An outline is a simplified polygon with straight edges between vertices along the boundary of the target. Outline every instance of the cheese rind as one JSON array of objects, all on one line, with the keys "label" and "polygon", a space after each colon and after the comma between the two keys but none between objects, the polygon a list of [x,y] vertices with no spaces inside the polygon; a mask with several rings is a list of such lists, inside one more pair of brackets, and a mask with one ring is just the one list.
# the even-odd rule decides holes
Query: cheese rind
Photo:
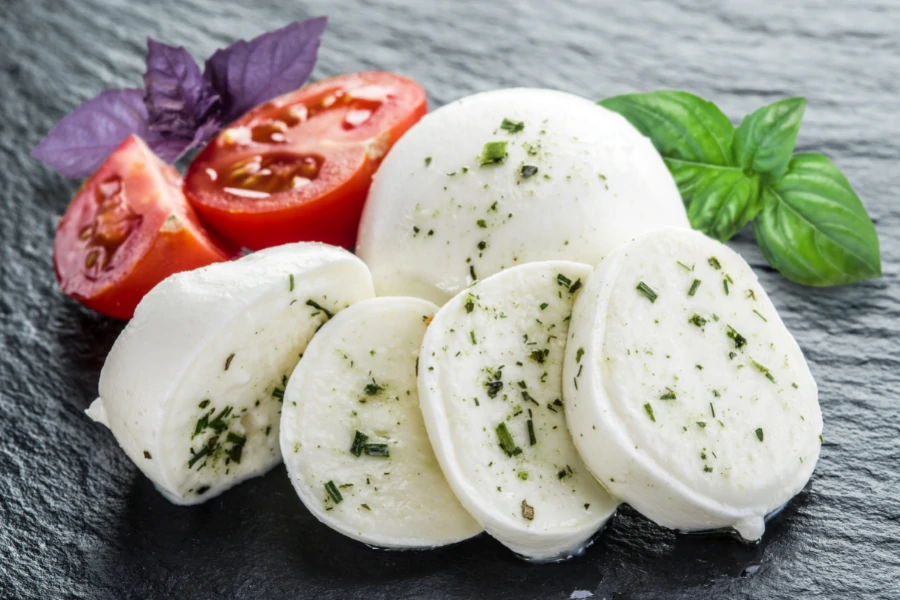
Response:
[{"label": "cheese rind", "polygon": [[460,504],[446,482],[429,443],[419,407],[415,373],[420,344],[428,322],[438,307],[422,299],[391,297],[363,301],[340,313],[316,335],[289,380],[282,417],[281,446],[287,470],[298,496],[318,520],[345,535],[373,546],[392,548],[430,548],[458,542],[481,533],[481,528]]},{"label": "cheese rind", "polygon": [[819,455],[822,425],[816,385],[801,351],[747,263],[736,252],[698,232],[668,228],[650,232],[610,254],[588,278],[573,312],[563,376],[568,421],[576,446],[593,473],[611,492],[662,526],[690,531],[732,528],[748,541],[758,539],[764,531],[764,518],[799,492],[810,478]]},{"label": "cheese rind", "polygon": [[299,243],[264,250],[229,263],[222,263],[170,276],[147,294],[109,353],[100,376],[100,396],[86,413],[109,427],[128,456],[170,501],[179,504],[197,504],[246,479],[263,473],[281,460],[277,439],[282,395],[286,380],[312,336],[330,315],[374,294],[369,272],[361,261],[345,250],[321,244]]},{"label": "cheese rind", "polygon": [[[689,228],[687,216],[675,182],[652,143],[621,116],[586,99],[559,91],[517,88],[492,91],[463,98],[425,116],[396,143],[375,174],[359,228],[357,254],[370,266],[378,295],[412,295],[442,304],[476,280],[521,263],[556,259],[594,264],[618,245],[652,228],[667,225]],[[491,160],[491,147],[500,159]]]},{"label": "cheese rind", "polygon": [[492,536],[523,557],[535,560],[559,560],[579,553],[614,512],[617,504],[595,481],[576,452],[566,426],[560,378],[571,304],[591,267],[563,260],[525,264],[499,273],[459,294],[438,311],[426,334],[420,354],[418,384],[421,406],[429,436],[446,478],[464,506]]}]

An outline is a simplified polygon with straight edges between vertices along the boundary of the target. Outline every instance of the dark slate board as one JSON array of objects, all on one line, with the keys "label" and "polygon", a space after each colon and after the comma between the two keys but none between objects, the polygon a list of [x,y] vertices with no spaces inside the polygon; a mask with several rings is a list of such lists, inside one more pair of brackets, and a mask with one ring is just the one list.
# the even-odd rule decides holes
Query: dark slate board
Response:
[{"label": "dark slate board", "polygon": [[[900,309],[897,261],[900,250],[900,118],[900,5],[872,0],[825,4],[814,0],[763,3],[540,0],[528,3],[411,0],[340,2],[177,0],[147,3],[122,0],[3,0],[0,4],[0,382],[0,598],[453,598],[568,599],[574,591],[588,591],[596,598],[900,598]],[[806,95],[809,107],[799,146],[828,153],[851,179],[875,220],[883,248],[885,279],[821,292],[791,284],[767,267],[746,230],[731,243],[750,261],[806,353],[820,387],[826,439],[813,482],[771,523],[762,544],[747,547],[729,538],[674,535],[624,508],[585,556],[561,565],[525,565],[487,536],[434,552],[382,552],[345,539],[314,520],[295,497],[282,466],[199,507],[178,508],[165,501],[126,459],[107,430],[89,422],[82,411],[94,397],[101,363],[123,324],[95,315],[63,297],[54,284],[51,263],[52,229],[77,185],[44,169],[28,153],[52,124],[79,103],[104,88],[140,85],[145,35],[186,46],[201,58],[231,40],[321,13],[332,15],[315,76],[368,69],[396,70],[424,83],[434,107],[472,92],[507,86],[544,86],[598,98],[633,90],[680,87],[716,100],[732,118],[786,95]]]}]

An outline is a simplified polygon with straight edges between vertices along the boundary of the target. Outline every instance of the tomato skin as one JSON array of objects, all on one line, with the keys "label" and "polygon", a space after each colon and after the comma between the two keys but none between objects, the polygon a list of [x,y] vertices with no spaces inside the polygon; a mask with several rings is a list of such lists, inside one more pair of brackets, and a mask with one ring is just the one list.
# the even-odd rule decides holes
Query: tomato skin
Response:
[{"label": "tomato skin", "polygon": [[[131,136],[110,156],[92,177],[86,180],[74,197],[57,228],[53,253],[55,274],[63,292],[89,308],[114,318],[129,319],[143,296],[158,283],[171,274],[231,259],[237,254],[235,250],[218,242],[205,231],[180,191],[181,178],[174,169],[157,158],[138,137]],[[97,231],[97,216],[104,209],[99,189],[114,180],[122,191],[121,197],[116,197],[117,208],[131,220],[131,226],[109,254],[109,261],[105,268],[94,270],[85,267],[97,246],[93,237],[86,239],[81,234],[90,227]],[[112,223],[112,234],[119,233]]]},{"label": "tomato skin", "polygon": [[[391,146],[428,111],[425,92],[416,82],[390,73],[366,72],[329,78],[304,87],[259,106],[225,128],[191,163],[184,178],[184,194],[210,229],[235,244],[254,250],[296,241],[318,241],[352,249],[372,175]],[[300,186],[289,186],[302,160],[317,160],[318,171]],[[255,172],[263,172],[272,161],[287,174],[271,176],[268,181],[247,183]],[[234,174],[255,160],[257,169],[235,183]],[[350,121],[361,114],[363,118],[358,124]]]}]

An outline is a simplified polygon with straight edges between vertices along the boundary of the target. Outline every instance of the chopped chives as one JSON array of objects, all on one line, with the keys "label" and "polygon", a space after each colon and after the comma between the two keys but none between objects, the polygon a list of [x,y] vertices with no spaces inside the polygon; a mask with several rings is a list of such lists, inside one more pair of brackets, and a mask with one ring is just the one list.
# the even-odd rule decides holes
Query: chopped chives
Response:
[{"label": "chopped chives", "polygon": [[764,439],[764,433],[762,428],[757,428],[755,431],[756,436],[761,443]]},{"label": "chopped chives", "polygon": [[557,277],[557,282],[561,285],[566,287],[570,287],[572,285],[572,281],[564,275],[562,274],[558,274]]},{"label": "chopped chives", "polygon": [[667,387],[666,392],[662,394],[659,398],[661,400],[675,400],[676,398],[676,393],[671,389]]},{"label": "chopped chives", "polygon": [[576,363],[580,363],[581,360],[585,352],[583,347],[580,347],[576,352]]},{"label": "chopped chives", "polygon": [[708,259],[708,261],[709,265],[713,267],[715,269],[719,270],[722,268],[720,263],[717,258],[713,256]]},{"label": "chopped chives", "polygon": [[751,362],[755,368],[765,375],[765,377],[773,383],[777,383],[775,379],[768,368],[755,360],[751,358]]},{"label": "chopped chives", "polygon": [[507,149],[508,145],[508,141],[491,141],[484,144],[480,159],[480,166],[485,166],[502,162],[506,158],[508,153]]},{"label": "chopped chives", "polygon": [[511,133],[517,133],[523,131],[525,126],[524,122],[518,121],[514,121],[506,118],[505,117],[501,123],[500,128]]},{"label": "chopped chives", "polygon": [[469,313],[473,312],[475,305],[474,299],[473,296],[469,295],[466,300],[464,307],[467,313]]},{"label": "chopped chives", "polygon": [[710,405],[711,415],[714,419],[716,415],[715,412],[714,406],[712,402],[710,402],[709,407]]},{"label": "chopped chives", "polygon": [[331,498],[336,504],[342,502],[343,499],[341,494],[337,487],[332,480],[324,484],[325,489]]},{"label": "chopped chives", "polygon": [[767,322],[767,319],[760,313],[755,309],[752,311],[760,318],[765,322]]},{"label": "chopped chives", "polygon": [[497,435],[500,443],[500,447],[511,457],[520,454],[522,451],[515,443],[505,423],[501,422],[495,429]]},{"label": "chopped chives", "polygon": [[636,286],[636,290],[645,296],[651,303],[655,303],[655,301],[658,297],[657,293],[645,283],[642,281]]},{"label": "chopped chives", "polygon": [[723,284],[724,290],[726,295],[730,295],[729,288],[729,282],[727,278],[723,280]]},{"label": "chopped chives", "polygon": [[687,295],[690,297],[694,296],[702,281],[698,279],[694,279],[689,290]]},{"label": "chopped chives", "polygon": [[351,454],[357,457],[361,456],[364,445],[369,436],[356,429],[355,435],[350,449]]},{"label": "chopped chives", "polygon": [[736,349],[740,349],[747,344],[747,340],[732,327],[729,324],[727,327],[727,336],[734,341]]},{"label": "chopped chives", "polygon": [[335,314],[326,309],[311,299],[309,299],[305,304],[311,307],[321,311],[325,314],[328,319],[331,319]]},{"label": "chopped chives", "polygon": [[204,445],[197,453],[192,455],[188,462],[188,467],[192,468],[194,464],[198,461],[203,457],[209,454],[210,450],[208,445]]},{"label": "chopped chives", "polygon": [[470,330],[470,337],[472,345],[477,345],[477,341],[476,336],[474,329]]},{"label": "chopped chives", "polygon": [[583,285],[581,281],[581,279],[579,279],[569,287],[569,294],[573,294],[580,289]]},{"label": "chopped chives", "polygon": [[533,420],[528,418],[527,422],[527,426],[529,437],[529,444],[532,446],[536,444],[536,438],[534,429]]},{"label": "chopped chives", "polygon": [[[225,362],[224,369],[226,371],[228,370],[232,361],[235,356],[235,353],[231,353],[227,358]],[[202,405],[201,408],[205,408]]]},{"label": "chopped chives", "polygon": [[695,313],[688,321],[689,322],[700,328],[704,327],[707,322],[707,320],[699,315]]},{"label": "chopped chives", "polygon": [[676,261],[678,265],[688,271],[693,271],[693,267],[689,267],[689,266],[685,264],[680,261]]},{"label": "chopped chives", "polygon": [[649,402],[644,404],[644,408],[649,417],[652,422],[656,422],[653,409],[650,403]]},{"label": "chopped chives", "polygon": [[294,291],[295,283],[294,274],[289,274],[289,290],[290,292]]},{"label": "chopped chives", "polygon": [[389,449],[387,443],[370,443],[363,446],[364,453],[369,456],[385,457],[389,457]]},{"label": "chopped chives", "polygon": [[701,428],[705,428],[707,424],[705,423],[707,422],[699,421],[695,423]]},{"label": "chopped chives", "polygon": [[430,156],[426,157],[425,156],[424,163],[426,168],[429,167],[432,161],[432,157]]}]

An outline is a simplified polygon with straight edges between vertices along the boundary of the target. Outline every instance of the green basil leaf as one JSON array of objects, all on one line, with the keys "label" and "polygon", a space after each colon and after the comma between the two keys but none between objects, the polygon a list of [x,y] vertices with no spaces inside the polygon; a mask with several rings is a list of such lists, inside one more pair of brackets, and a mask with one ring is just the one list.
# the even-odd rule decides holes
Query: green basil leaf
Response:
[{"label": "green basil leaf", "polygon": [[731,145],[735,130],[733,125],[715,104],[687,92],[670,90],[662,90],[653,92],[621,95],[602,100],[598,104],[623,116],[636,128],[651,140],[662,156],[667,159],[700,164],[726,166],[731,164]]},{"label": "green basil leaf", "polygon": [[798,154],[790,162],[787,173],[778,181],[765,187],[762,194],[764,208],[754,221],[753,227],[759,247],[770,264],[789,279],[802,284],[820,287],[842,285],[881,276],[879,241],[873,224],[861,202],[845,177],[827,157],[819,154]]},{"label": "green basil leaf", "polygon": [[696,183],[691,204],[688,209],[688,216],[692,227],[724,243],[742,229],[759,211],[760,186],[758,177],[746,174],[741,171],[721,169],[707,169],[705,175]]},{"label": "green basil leaf", "polygon": [[600,101],[598,104],[623,116],[644,135],[648,137],[662,156],[674,177],[685,204],[690,205],[697,187],[711,175],[708,171],[732,166],[731,148],[735,127],[715,104],[695,95],[680,91],[661,90],[655,92],[620,95]]},{"label": "green basil leaf", "polygon": [[806,104],[805,98],[788,98],[761,108],[746,116],[735,133],[733,151],[736,164],[746,170],[770,176],[772,180],[778,179],[786,171],[795,147]]}]

